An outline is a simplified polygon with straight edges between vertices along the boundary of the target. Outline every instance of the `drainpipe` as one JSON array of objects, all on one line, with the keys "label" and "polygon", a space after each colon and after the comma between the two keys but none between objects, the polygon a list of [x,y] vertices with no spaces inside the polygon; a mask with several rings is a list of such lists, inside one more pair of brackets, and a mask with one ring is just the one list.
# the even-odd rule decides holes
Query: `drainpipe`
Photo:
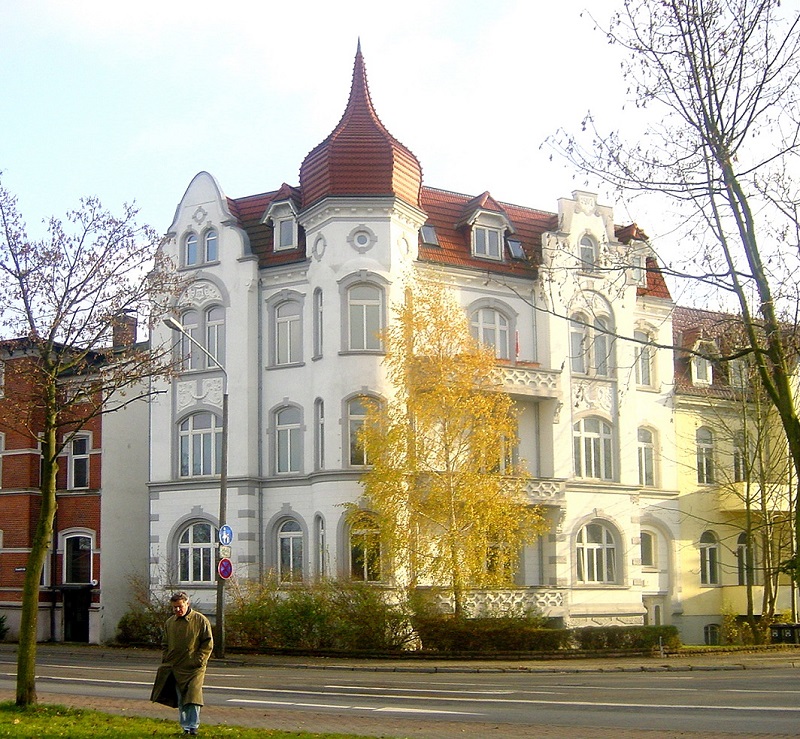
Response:
[{"label": "drainpipe", "polygon": [[258,507],[257,516],[258,534],[257,538],[258,546],[257,556],[259,581],[263,581],[264,573],[265,536],[264,527],[264,509],[263,448],[264,440],[263,411],[263,380],[264,376],[263,367],[263,343],[262,339],[263,323],[263,284],[260,276],[258,280],[257,301],[258,352],[257,357],[258,366],[257,377],[257,415],[258,433],[257,454],[258,488],[257,503]]}]

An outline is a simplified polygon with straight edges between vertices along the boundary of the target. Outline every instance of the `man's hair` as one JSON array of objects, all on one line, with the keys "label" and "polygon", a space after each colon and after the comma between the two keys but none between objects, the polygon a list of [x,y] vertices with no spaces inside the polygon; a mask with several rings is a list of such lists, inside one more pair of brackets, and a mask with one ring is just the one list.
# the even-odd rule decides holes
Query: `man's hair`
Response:
[{"label": "man's hair", "polygon": [[170,603],[174,603],[180,601],[189,601],[189,597],[186,592],[182,591],[174,593],[170,598]]}]

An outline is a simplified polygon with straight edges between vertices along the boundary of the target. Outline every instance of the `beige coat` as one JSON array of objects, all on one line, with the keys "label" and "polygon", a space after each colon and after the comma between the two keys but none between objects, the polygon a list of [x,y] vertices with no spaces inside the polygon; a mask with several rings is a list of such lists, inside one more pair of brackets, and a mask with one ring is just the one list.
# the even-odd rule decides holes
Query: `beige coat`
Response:
[{"label": "beige coat", "polygon": [[213,649],[213,638],[210,624],[205,615],[190,609],[184,617],[172,616],[165,623],[162,662],[158,671],[151,695],[152,701],[174,706],[178,704],[172,687],[176,684],[182,695],[184,704],[189,703],[203,705],[203,695],[202,690],[207,662]]}]

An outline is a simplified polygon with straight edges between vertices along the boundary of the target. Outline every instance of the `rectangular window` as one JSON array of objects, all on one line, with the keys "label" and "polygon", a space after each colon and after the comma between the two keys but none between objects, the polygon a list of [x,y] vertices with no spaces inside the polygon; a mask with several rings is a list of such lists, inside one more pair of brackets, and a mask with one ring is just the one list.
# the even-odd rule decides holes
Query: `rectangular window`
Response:
[{"label": "rectangular window", "polygon": [[295,227],[293,219],[285,219],[280,221],[279,221],[277,229],[277,249],[289,249],[295,247],[295,235],[294,237]]},{"label": "rectangular window", "polygon": [[87,436],[74,437],[70,446],[70,458],[69,463],[70,479],[68,484],[71,489],[83,489],[89,487],[89,440]]},{"label": "rectangular window", "polygon": [[501,256],[500,249],[500,233],[498,230],[474,225],[473,231],[474,255],[499,260]]}]

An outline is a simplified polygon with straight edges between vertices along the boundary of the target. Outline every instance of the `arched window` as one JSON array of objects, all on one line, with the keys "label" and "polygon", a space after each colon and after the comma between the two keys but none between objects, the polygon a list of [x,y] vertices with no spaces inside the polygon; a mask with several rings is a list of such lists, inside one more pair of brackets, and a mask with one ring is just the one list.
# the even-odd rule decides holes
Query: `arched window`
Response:
[{"label": "arched window", "polygon": [[68,584],[84,584],[91,583],[93,579],[92,564],[92,537],[85,535],[77,534],[64,537],[64,562],[63,583]]},{"label": "arched window", "polygon": [[214,229],[209,229],[203,235],[201,242],[196,233],[191,232],[186,235],[184,239],[183,258],[183,265],[187,267],[196,266],[205,263],[217,261],[219,257],[218,240],[218,232]]},{"label": "arched window", "polygon": [[755,463],[755,454],[750,441],[744,431],[740,430],[734,433],[733,440],[733,452],[734,482],[744,482],[750,479],[752,474]]},{"label": "arched window", "polygon": [[218,260],[218,236],[215,230],[212,229],[207,231],[204,238],[205,250],[205,262],[213,262]]},{"label": "arched window", "polygon": [[635,381],[638,386],[652,387],[653,383],[653,370],[654,350],[651,344],[652,338],[650,334],[644,331],[634,331],[636,357],[635,366]]},{"label": "arched window", "polygon": [[594,271],[597,267],[598,260],[597,245],[593,238],[587,235],[581,238],[579,245],[579,257],[581,264],[581,269],[590,272]]},{"label": "arched window", "polygon": [[323,294],[321,288],[315,288],[313,295],[313,358],[321,358],[323,354]]},{"label": "arched window", "polygon": [[747,534],[743,532],[739,536],[737,542],[737,563],[738,585],[751,585],[756,584],[755,575],[755,554],[752,542],[748,543],[748,539]]},{"label": "arched window", "polygon": [[193,344],[192,339],[202,344],[202,339],[200,331],[200,320],[198,311],[194,310],[188,310],[181,313],[180,322],[184,329],[180,336],[180,347],[183,366],[184,370],[198,369],[204,367],[205,363],[205,359],[203,353]]},{"label": "arched window", "polygon": [[275,345],[274,350],[275,364],[280,365],[302,362],[302,330],[301,307],[299,302],[291,300],[279,304],[275,310]]},{"label": "arched window", "polygon": [[349,464],[353,466],[364,466],[370,464],[363,444],[359,437],[360,431],[366,419],[368,410],[367,403],[369,402],[367,398],[359,396],[348,400],[347,407]]},{"label": "arched window", "polygon": [[575,475],[579,477],[612,480],[614,472],[613,457],[613,434],[611,425],[600,418],[594,417],[587,417],[574,424],[573,431]]},{"label": "arched window", "polygon": [[296,473],[301,471],[302,463],[302,414],[300,408],[293,406],[288,406],[275,411],[276,460],[276,474]]},{"label": "arched window", "polygon": [[328,564],[326,535],[324,519],[320,516],[315,516],[315,539],[316,561],[316,573],[319,578],[325,577],[328,573]]},{"label": "arched window", "polygon": [[704,643],[707,645],[716,646],[720,644],[720,626],[717,624],[709,624],[704,626]]},{"label": "arched window", "polygon": [[712,484],[714,481],[714,441],[712,431],[706,427],[702,427],[696,430],[696,451],[697,481],[701,484]]},{"label": "arched window", "polygon": [[381,556],[380,533],[378,526],[372,518],[366,514],[361,516],[359,522],[350,529],[350,574],[352,580],[367,582],[379,582],[381,578]]},{"label": "arched window", "polygon": [[[208,308],[201,312],[196,309],[187,310],[180,314],[180,322],[185,332],[180,334],[180,349],[182,360],[183,371],[211,369],[219,366],[207,356],[194,342],[205,348],[220,364],[224,366],[225,356],[225,311],[224,307],[217,305]],[[194,341],[190,340],[189,335]]]},{"label": "arched window", "polygon": [[180,476],[185,477],[201,476],[218,474],[221,467],[221,440],[222,432],[220,419],[215,415],[207,412],[200,412],[192,415],[184,419],[179,426],[179,442]]},{"label": "arched window", "polygon": [[655,474],[655,451],[656,447],[655,443],[654,432],[650,429],[644,427],[640,427],[637,432],[638,444],[638,457],[639,485],[649,487],[655,486],[656,475]]},{"label": "arched window", "polygon": [[613,532],[602,522],[597,520],[587,524],[580,529],[577,536],[576,545],[577,575],[579,581],[587,583],[613,583],[617,582],[616,563],[616,546]]},{"label": "arched window", "polygon": [[588,328],[586,321],[586,317],[582,314],[575,314],[570,321],[570,356],[571,372],[579,374],[587,374],[587,348],[589,343]]},{"label": "arched window", "polygon": [[656,568],[656,537],[654,533],[646,531],[641,531],[640,537],[641,566],[647,568]]},{"label": "arched window", "polygon": [[184,243],[184,262],[186,266],[191,266],[195,265],[199,262],[198,243],[198,238],[195,233],[191,233],[186,236]]},{"label": "arched window", "polygon": [[471,332],[474,338],[486,345],[494,348],[495,356],[500,359],[506,359],[510,358],[509,341],[509,320],[504,314],[494,308],[484,307],[476,310],[472,313],[471,324]]},{"label": "arched window", "polygon": [[320,470],[325,469],[325,420],[324,401],[320,398],[316,398],[314,406],[314,439],[315,469]]},{"label": "arched window", "polygon": [[382,349],[381,338],[380,334],[383,328],[383,290],[372,284],[360,283],[354,285],[347,290],[348,343],[347,348],[351,351],[378,351]]},{"label": "arched window", "polygon": [[706,585],[716,585],[720,583],[719,576],[719,548],[716,536],[711,531],[704,531],[700,538],[700,576],[701,584]]},{"label": "arched window", "polygon": [[178,575],[181,583],[209,583],[213,581],[213,567],[214,563],[213,550],[213,543],[216,535],[214,526],[207,522],[194,522],[185,527],[178,537]]},{"label": "arched window", "polygon": [[601,315],[590,320],[584,313],[575,313],[570,320],[570,365],[573,373],[594,375],[603,377],[611,375],[614,366],[613,359],[613,329],[609,318]]},{"label": "arched window", "polygon": [[281,582],[301,582],[303,578],[303,533],[300,524],[292,518],[282,523],[278,531],[278,547],[279,577]]},{"label": "arched window", "polygon": [[[225,340],[225,312],[223,307],[219,306],[210,307],[205,313],[206,335],[206,348],[219,364],[224,366],[225,358],[224,354]],[[208,361],[208,364],[213,366],[213,362]]]}]

